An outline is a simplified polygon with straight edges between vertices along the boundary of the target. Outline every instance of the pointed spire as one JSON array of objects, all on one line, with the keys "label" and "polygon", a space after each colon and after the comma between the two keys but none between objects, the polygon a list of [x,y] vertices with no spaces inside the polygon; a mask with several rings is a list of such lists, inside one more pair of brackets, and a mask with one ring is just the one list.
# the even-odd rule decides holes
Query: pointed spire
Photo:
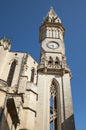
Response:
[{"label": "pointed spire", "polygon": [[44,22],[55,23],[61,23],[61,20],[60,19],[55,12],[52,6],[44,19],[43,23]]}]

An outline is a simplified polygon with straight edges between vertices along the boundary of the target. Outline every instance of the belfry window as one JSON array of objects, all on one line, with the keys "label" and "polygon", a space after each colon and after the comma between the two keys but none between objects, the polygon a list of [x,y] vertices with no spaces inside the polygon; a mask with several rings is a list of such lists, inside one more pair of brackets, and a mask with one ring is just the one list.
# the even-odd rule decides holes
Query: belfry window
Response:
[{"label": "belfry window", "polygon": [[49,58],[48,64],[53,64],[53,60],[51,56]]},{"label": "belfry window", "polygon": [[59,101],[60,103],[59,99],[60,101],[59,96],[58,90],[59,92],[58,86],[59,88],[58,84],[54,83],[54,81],[53,81],[50,88],[50,130],[60,130],[60,119],[59,121],[60,116],[59,113],[60,115],[59,109],[60,104]]},{"label": "belfry window", "polygon": [[12,81],[15,69],[17,62],[18,61],[14,60],[11,65],[10,70],[8,75],[7,82],[8,86],[11,86]]},{"label": "belfry window", "polygon": [[30,82],[34,82],[34,76],[35,70],[36,69],[32,68],[31,73],[31,77]]},{"label": "belfry window", "polygon": [[58,65],[60,62],[57,56],[55,60],[55,65]]}]

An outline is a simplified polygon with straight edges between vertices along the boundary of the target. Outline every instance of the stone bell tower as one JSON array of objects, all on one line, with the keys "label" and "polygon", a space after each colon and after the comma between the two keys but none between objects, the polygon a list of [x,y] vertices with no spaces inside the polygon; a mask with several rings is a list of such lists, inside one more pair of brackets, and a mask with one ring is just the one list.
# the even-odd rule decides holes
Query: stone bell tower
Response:
[{"label": "stone bell tower", "polygon": [[37,112],[36,129],[39,130],[75,130],[74,120],[73,109],[72,99],[71,92],[71,84],[70,86],[71,73],[69,68],[66,63],[65,49],[64,40],[64,35],[65,29],[61,22],[60,18],[58,16],[53,9],[52,7],[50,10],[44,19],[44,20],[41,26],[40,27],[40,34],[41,50],[40,63],[38,66],[38,84],[37,82],[38,90],[38,95]]}]

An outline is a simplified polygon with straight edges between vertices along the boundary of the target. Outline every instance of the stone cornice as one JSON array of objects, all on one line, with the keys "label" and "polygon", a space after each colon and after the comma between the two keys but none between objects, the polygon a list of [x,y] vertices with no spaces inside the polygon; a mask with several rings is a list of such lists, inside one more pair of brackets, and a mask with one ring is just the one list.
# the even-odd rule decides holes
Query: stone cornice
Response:
[{"label": "stone cornice", "polygon": [[39,64],[37,69],[39,73],[40,72],[50,74],[55,74],[64,75],[65,73],[69,73],[70,75],[70,77],[72,77],[70,69],[67,65],[52,65],[54,64],[50,65],[46,65],[46,67],[44,64],[40,64],[40,66]]}]

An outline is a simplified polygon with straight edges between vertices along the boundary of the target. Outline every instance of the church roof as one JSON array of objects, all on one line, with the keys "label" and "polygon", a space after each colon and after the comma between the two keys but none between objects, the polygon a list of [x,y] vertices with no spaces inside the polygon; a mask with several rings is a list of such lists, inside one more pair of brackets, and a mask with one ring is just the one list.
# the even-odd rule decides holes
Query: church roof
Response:
[{"label": "church roof", "polygon": [[49,11],[45,17],[43,22],[56,23],[61,23],[61,20],[60,19],[54,10],[52,6]]}]

